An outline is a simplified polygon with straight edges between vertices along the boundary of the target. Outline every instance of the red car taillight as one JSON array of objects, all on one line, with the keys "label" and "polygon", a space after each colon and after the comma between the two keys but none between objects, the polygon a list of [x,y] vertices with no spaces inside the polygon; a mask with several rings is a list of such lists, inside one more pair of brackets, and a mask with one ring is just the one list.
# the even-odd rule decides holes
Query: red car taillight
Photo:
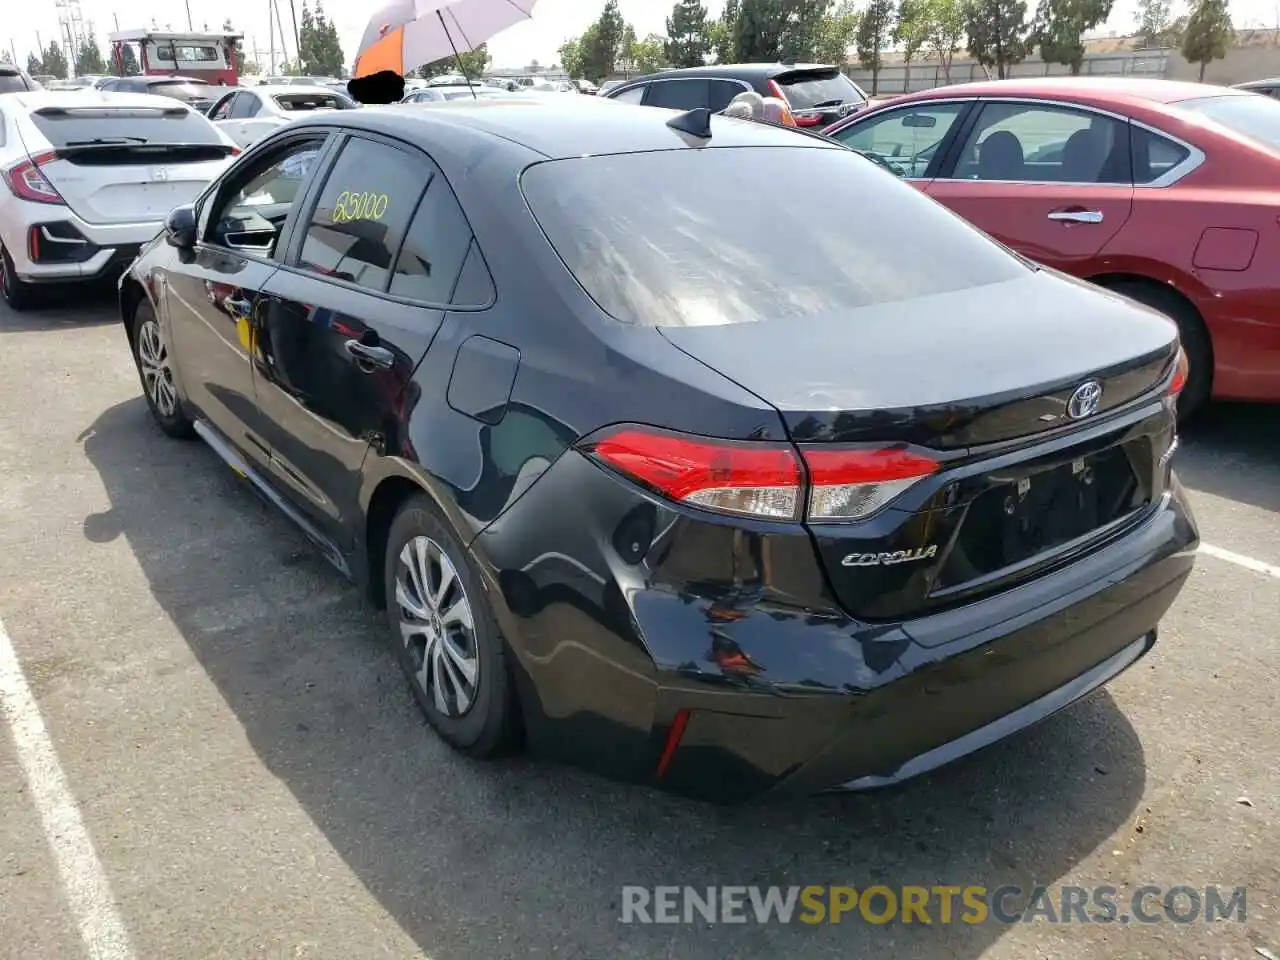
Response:
[{"label": "red car taillight", "polygon": [[817,522],[864,519],[939,468],[933,459],[899,448],[824,449],[806,445],[802,453],[789,444],[715,440],[648,428],[627,427],[589,444],[585,450],[597,461],[671,499],[720,513],[792,522],[804,516]]},{"label": "red car taillight", "polygon": [[35,155],[10,166],[0,172],[0,176],[9,190],[16,197],[26,201],[49,204],[65,204],[64,200],[40,169],[41,165],[57,159],[57,152],[50,151]]},{"label": "red car taillight", "polygon": [[1189,360],[1184,350],[1179,346],[1174,372],[1169,387],[1169,395],[1176,398],[1185,387],[1189,376]]}]

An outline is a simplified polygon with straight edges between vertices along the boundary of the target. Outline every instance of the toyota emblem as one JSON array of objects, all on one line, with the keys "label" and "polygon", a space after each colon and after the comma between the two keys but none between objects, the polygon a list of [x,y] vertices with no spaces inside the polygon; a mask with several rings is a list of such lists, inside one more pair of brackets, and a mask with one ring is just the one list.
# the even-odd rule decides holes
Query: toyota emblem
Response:
[{"label": "toyota emblem", "polygon": [[1102,385],[1095,380],[1089,380],[1079,385],[1072,394],[1067,403],[1067,414],[1073,420],[1078,420],[1086,418],[1097,412],[1100,406],[1102,394]]}]

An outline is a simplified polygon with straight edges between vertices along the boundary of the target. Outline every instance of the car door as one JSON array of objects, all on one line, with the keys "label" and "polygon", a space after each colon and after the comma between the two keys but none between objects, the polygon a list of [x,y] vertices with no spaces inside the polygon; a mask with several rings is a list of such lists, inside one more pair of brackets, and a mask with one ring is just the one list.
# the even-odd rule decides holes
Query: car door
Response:
[{"label": "car door", "polygon": [[285,141],[243,162],[200,203],[197,242],[193,250],[181,254],[175,267],[165,276],[164,299],[167,322],[165,331],[184,394],[198,413],[244,453],[263,463],[270,450],[261,437],[250,356],[253,349],[253,321],[269,276],[275,272],[304,195],[309,170],[326,143],[327,133],[314,131]]},{"label": "car door", "polygon": [[951,144],[973,106],[974,100],[929,100],[879,112],[848,124],[830,134],[831,138],[880,162],[919,189],[925,189],[938,169]]},{"label": "car door", "polygon": [[1088,274],[1093,260],[1129,218],[1134,203],[1128,121],[1080,106],[1036,101],[985,101],[969,122],[960,149],[927,188],[929,194],[1000,241],[1033,260],[1070,273]]},{"label": "car door", "polygon": [[471,232],[448,183],[433,162],[415,147],[361,133],[350,137],[341,147],[294,242],[288,261],[267,283],[265,308],[259,315],[261,352],[255,363],[257,394],[276,475],[318,528],[345,552],[353,548],[358,529],[360,473],[368,449],[400,448],[401,396],[437,331],[471,241]]}]

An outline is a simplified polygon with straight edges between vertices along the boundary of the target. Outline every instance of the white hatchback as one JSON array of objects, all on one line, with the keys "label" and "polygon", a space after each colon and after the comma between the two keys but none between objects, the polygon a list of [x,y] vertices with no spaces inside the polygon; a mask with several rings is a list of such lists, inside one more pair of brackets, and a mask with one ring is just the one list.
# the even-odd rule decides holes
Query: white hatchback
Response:
[{"label": "white hatchback", "polygon": [[142,245],[158,234],[169,211],[192,200],[231,163],[239,148],[203,116],[169,97],[84,90],[54,92],[38,91],[0,95],[0,235],[0,290],[10,307],[21,310],[37,299],[42,285],[107,278],[130,263]]},{"label": "white hatchback", "polygon": [[221,97],[208,111],[210,120],[240,147],[247,148],[259,139],[293,120],[319,112],[359,108],[359,104],[344,93],[329,87],[298,85],[263,86],[234,90]]}]

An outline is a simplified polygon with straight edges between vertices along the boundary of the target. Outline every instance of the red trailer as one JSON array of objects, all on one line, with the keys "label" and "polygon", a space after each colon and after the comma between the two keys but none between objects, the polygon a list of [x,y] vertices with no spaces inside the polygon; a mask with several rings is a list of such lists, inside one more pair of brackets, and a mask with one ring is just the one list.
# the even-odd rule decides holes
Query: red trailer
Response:
[{"label": "red trailer", "polygon": [[243,34],[232,31],[199,32],[140,29],[121,31],[109,34],[114,72],[123,76],[127,48],[132,49],[141,73],[145,75],[177,75],[205,81],[212,84],[237,85],[238,76],[235,52],[237,42],[243,39]]}]

